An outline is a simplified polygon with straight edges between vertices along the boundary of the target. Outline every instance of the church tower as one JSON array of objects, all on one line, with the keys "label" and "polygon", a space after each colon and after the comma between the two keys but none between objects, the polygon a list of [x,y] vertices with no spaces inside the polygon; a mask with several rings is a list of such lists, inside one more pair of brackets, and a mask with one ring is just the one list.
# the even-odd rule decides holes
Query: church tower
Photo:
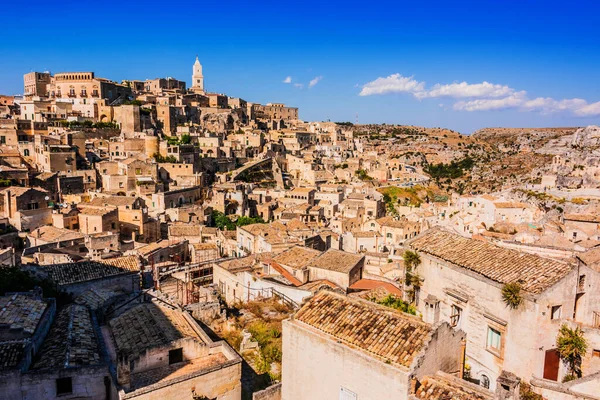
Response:
[{"label": "church tower", "polygon": [[196,57],[196,60],[193,66],[192,83],[192,85],[191,90],[195,92],[204,92],[204,80],[202,72],[202,66],[199,61],[198,57]]}]

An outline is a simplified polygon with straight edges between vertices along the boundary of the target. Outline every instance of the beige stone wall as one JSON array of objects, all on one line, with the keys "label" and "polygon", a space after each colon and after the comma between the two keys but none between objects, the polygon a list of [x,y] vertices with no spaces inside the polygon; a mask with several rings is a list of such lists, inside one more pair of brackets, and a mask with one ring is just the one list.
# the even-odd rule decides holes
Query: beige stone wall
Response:
[{"label": "beige stone wall", "polygon": [[136,105],[123,105],[114,108],[114,118],[116,122],[120,125],[121,132],[126,133],[130,133],[139,132],[141,124],[140,117],[140,107]]},{"label": "beige stone wall", "polygon": [[147,400],[188,400],[192,398],[192,393],[209,398],[217,398],[220,400],[241,400],[241,363],[237,363],[211,372],[184,380],[159,387],[151,387],[152,391],[144,391],[144,389],[128,394],[121,393],[119,398],[124,399]]},{"label": "beige stone wall", "polygon": [[375,359],[357,350],[352,349],[313,329],[297,321],[285,320],[283,326],[282,400],[301,400],[340,399],[340,390],[343,388],[356,394],[358,399],[407,399],[409,387],[407,371]]}]

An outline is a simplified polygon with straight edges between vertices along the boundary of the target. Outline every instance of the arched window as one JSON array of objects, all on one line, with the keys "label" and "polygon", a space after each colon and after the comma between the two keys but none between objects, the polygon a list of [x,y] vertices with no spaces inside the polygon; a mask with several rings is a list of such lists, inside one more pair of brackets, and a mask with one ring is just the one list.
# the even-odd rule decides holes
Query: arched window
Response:
[{"label": "arched window", "polygon": [[482,374],[481,376],[480,385],[485,388],[488,389],[490,388],[490,380],[488,376]]}]

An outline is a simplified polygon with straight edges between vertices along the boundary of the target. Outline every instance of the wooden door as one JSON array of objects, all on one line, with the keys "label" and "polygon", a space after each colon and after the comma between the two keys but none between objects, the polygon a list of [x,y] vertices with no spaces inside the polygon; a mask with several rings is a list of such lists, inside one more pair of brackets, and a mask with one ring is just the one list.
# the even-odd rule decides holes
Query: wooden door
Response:
[{"label": "wooden door", "polygon": [[558,380],[558,375],[560,360],[557,349],[546,350],[545,356],[544,367],[544,371],[543,378],[546,379],[556,381]]}]

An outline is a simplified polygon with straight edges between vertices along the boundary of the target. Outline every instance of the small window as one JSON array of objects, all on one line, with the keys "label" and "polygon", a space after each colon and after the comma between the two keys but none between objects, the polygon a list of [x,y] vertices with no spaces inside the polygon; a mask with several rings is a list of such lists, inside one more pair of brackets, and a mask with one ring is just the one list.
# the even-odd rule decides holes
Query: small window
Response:
[{"label": "small window", "polygon": [[560,305],[556,305],[558,306],[552,306],[551,313],[551,319],[554,320],[559,319],[561,318],[562,306]]},{"label": "small window", "polygon": [[600,358],[600,350],[596,349],[595,349],[593,350],[592,351],[592,357],[599,358]]},{"label": "small window", "polygon": [[486,344],[487,349],[495,353],[500,353],[501,349],[501,332],[493,328],[489,327],[488,326],[487,341],[487,346]]},{"label": "small window", "polygon": [[461,321],[462,317],[462,309],[456,305],[452,305],[451,309],[450,322],[452,327],[460,328]]},{"label": "small window", "polygon": [[72,392],[72,380],[71,376],[66,378],[60,378],[56,379],[56,392],[57,396],[69,394],[73,393]]},{"label": "small window", "polygon": [[183,357],[182,348],[177,348],[179,349],[170,350],[169,353],[169,365],[173,364],[178,363],[183,361]]},{"label": "small window", "polygon": [[386,236],[388,238],[392,238],[392,233],[387,233]]}]

